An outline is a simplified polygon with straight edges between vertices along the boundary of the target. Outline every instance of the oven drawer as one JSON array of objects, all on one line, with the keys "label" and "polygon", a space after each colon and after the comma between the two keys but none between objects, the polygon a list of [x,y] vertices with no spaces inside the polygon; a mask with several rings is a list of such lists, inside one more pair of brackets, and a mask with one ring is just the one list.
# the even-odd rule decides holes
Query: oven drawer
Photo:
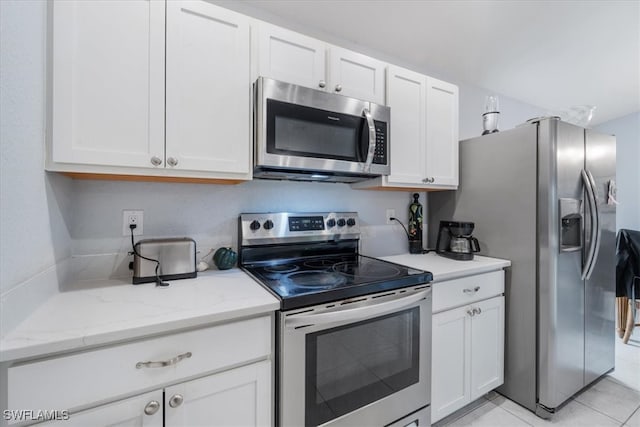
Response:
[{"label": "oven drawer", "polygon": [[432,283],[433,295],[432,309],[434,313],[482,300],[504,293],[504,270],[498,270],[493,272],[470,276],[452,280]]},{"label": "oven drawer", "polygon": [[[271,350],[271,315],[149,339],[57,357],[10,367],[8,371],[8,409],[71,409],[174,383],[186,378],[191,378],[270,356]],[[150,362],[168,362],[168,366],[161,367],[143,363]]]}]

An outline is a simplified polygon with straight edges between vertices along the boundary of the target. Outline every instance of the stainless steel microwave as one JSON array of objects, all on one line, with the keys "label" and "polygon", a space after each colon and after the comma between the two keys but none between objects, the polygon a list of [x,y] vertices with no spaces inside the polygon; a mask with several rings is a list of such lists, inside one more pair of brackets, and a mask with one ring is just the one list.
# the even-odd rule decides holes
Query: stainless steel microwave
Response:
[{"label": "stainless steel microwave", "polygon": [[255,141],[254,158],[254,177],[259,178],[314,181],[355,182],[382,175],[388,175],[390,171],[389,140],[390,118],[390,108],[369,102],[260,77],[255,83],[254,134]]}]

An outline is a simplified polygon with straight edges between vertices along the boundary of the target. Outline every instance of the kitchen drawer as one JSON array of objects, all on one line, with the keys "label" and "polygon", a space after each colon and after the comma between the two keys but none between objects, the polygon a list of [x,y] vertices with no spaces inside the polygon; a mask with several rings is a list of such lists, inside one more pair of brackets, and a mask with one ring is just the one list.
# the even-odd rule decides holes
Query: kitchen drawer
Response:
[{"label": "kitchen drawer", "polygon": [[440,282],[435,282],[432,284],[433,292],[432,311],[435,313],[455,307],[486,299],[504,293],[504,270],[498,270],[493,272],[470,276],[452,280]]},{"label": "kitchen drawer", "polygon": [[[71,409],[145,390],[160,387],[187,378],[193,378],[212,371],[220,370],[270,356],[271,351],[271,315],[205,328],[52,358],[14,366],[8,369],[8,409]],[[166,361],[189,352],[192,356],[184,358],[173,365],[162,367],[137,367],[138,362],[157,361]]]}]

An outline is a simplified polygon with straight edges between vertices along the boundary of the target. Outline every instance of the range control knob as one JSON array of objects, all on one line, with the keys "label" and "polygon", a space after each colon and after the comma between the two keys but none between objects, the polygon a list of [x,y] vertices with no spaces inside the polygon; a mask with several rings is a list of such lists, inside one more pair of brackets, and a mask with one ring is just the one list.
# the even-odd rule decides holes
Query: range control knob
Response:
[{"label": "range control knob", "polygon": [[337,221],[337,225],[340,227],[341,227],[345,226],[346,222],[343,218],[341,218]]},{"label": "range control knob", "polygon": [[255,231],[256,230],[260,229],[261,225],[260,224],[257,220],[255,220],[251,222],[249,228],[250,226],[250,229]]},{"label": "range control knob", "polygon": [[336,220],[332,218],[327,220],[327,226],[330,228],[334,227],[336,224]]},{"label": "range control knob", "polygon": [[355,219],[353,218],[349,218],[347,221],[347,225],[350,227],[354,226],[356,223]]},{"label": "range control knob", "polygon": [[269,230],[273,228],[274,227],[274,223],[270,220],[266,220],[263,225],[264,229]]}]

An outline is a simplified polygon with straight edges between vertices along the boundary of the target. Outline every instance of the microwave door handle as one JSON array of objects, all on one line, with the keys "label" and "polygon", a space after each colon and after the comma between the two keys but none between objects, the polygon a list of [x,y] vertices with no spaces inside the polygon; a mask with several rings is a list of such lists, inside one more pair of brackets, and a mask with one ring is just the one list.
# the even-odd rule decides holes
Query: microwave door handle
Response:
[{"label": "microwave door handle", "polygon": [[376,131],[374,121],[369,110],[365,108],[363,111],[363,114],[366,119],[367,123],[369,137],[367,155],[365,163],[363,166],[363,172],[368,173],[370,172],[370,170],[374,155],[376,146]]},{"label": "microwave door handle", "polygon": [[285,319],[285,327],[289,328],[293,328],[301,326],[320,325],[338,323],[346,321],[353,321],[362,320],[371,317],[386,314],[390,312],[396,311],[412,305],[428,297],[430,290],[426,290],[416,294],[381,303],[376,303],[355,308],[350,308],[317,314],[302,315],[298,316],[294,315]]}]

